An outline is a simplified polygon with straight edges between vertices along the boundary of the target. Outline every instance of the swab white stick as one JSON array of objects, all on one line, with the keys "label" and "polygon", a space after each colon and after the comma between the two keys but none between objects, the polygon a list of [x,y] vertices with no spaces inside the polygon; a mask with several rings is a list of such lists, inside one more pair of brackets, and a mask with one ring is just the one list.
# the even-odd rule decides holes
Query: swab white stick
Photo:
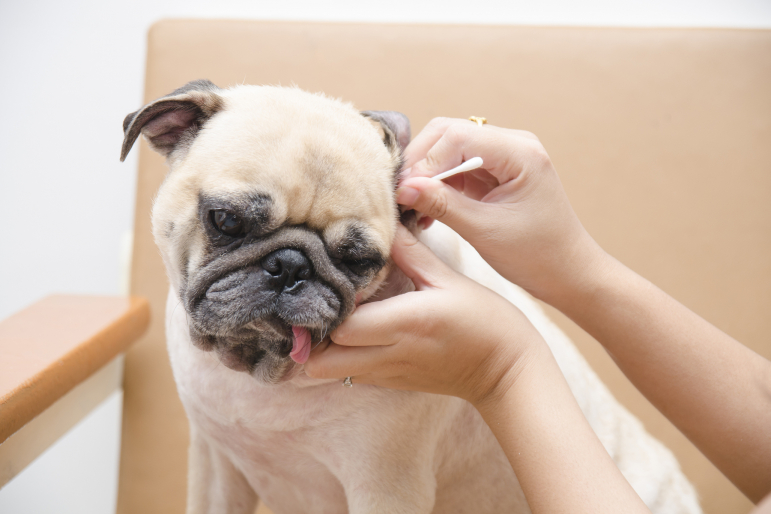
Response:
[{"label": "swab white stick", "polygon": [[468,171],[479,168],[483,165],[483,161],[481,157],[473,157],[460,165],[454,168],[439,174],[431,178],[442,180],[456,174]]}]

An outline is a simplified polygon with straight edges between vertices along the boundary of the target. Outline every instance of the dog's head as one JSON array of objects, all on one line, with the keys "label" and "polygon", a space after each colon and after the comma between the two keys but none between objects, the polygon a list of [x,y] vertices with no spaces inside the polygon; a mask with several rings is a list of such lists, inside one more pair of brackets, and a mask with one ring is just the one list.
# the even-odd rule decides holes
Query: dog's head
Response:
[{"label": "dog's head", "polygon": [[391,112],[360,112],[342,102],[292,88],[242,86],[221,90],[208,81],[195,81],[125,117],[122,160],[141,132],[155,150],[167,157],[171,170],[159,191],[152,214],[154,236],[162,254],[170,280],[187,310],[191,339],[202,350],[215,350],[223,364],[270,383],[280,381],[296,363],[306,361],[310,349],[352,312],[356,304],[372,295],[383,283],[389,269],[389,253],[399,216],[393,190],[401,162],[401,150],[409,140],[409,123],[403,115]]}]

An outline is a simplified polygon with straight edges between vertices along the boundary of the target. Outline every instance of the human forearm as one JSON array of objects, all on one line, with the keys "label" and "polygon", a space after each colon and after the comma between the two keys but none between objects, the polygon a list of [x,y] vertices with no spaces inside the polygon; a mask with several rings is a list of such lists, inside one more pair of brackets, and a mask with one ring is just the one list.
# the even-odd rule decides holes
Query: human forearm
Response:
[{"label": "human forearm", "polygon": [[547,301],[564,312],[602,344],[634,385],[664,414],[730,479],[753,501],[758,501],[771,490],[771,404],[771,366],[767,361],[705,321],[649,282],[605,254],[596,254],[591,264],[582,266],[588,271]]},{"label": "human forearm", "polygon": [[477,407],[504,450],[518,478],[533,513],[585,513],[650,512],[620,472],[585,419],[554,359],[542,340],[517,366],[495,394],[489,397]]}]

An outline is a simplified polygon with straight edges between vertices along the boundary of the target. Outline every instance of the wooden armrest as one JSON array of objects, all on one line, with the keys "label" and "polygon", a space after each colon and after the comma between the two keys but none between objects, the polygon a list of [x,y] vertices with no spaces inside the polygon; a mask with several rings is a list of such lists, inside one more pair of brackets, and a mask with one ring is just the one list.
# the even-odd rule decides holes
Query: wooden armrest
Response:
[{"label": "wooden armrest", "polygon": [[67,393],[121,353],[145,331],[149,323],[150,312],[148,302],[142,298],[54,295],[44,299],[0,322],[0,444]]}]

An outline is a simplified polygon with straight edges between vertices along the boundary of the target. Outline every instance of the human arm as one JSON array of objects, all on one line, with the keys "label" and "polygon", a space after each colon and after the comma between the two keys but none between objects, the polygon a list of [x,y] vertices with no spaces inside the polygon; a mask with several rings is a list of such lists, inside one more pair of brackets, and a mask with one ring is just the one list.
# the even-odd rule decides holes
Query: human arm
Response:
[{"label": "human arm", "polygon": [[[601,342],[638,389],[678,427],[754,502],[771,491],[771,382],[771,363],[730,338],[608,255],[588,235],[573,212],[546,152],[532,134],[486,126],[482,128],[463,120],[435,120],[413,142],[407,150],[407,165],[411,170],[399,193],[399,201],[448,224],[474,245],[483,257],[508,279],[524,287],[535,296],[560,309]],[[446,185],[427,178],[479,154],[485,161],[485,169],[449,179]]]},{"label": "human arm", "polygon": [[392,251],[394,261],[416,285],[416,291],[359,307],[332,335],[334,343],[321,351],[314,351],[304,369],[310,377],[339,378],[353,374],[355,384],[367,383],[388,387],[454,395],[466,399],[478,409],[503,448],[519,480],[532,511],[536,513],[569,512],[648,512],[646,507],[622,475],[587,422],[544,340],[521,312],[504,298],[450,269],[404,229],[400,229]]},{"label": "human arm", "polygon": [[649,282],[607,255],[598,255],[599,263],[586,268],[594,270],[581,280],[573,282],[560,292],[548,297],[547,301],[566,314],[604,346],[616,363],[636,387],[671,421],[754,503],[771,493],[771,363],[707,322]]}]

